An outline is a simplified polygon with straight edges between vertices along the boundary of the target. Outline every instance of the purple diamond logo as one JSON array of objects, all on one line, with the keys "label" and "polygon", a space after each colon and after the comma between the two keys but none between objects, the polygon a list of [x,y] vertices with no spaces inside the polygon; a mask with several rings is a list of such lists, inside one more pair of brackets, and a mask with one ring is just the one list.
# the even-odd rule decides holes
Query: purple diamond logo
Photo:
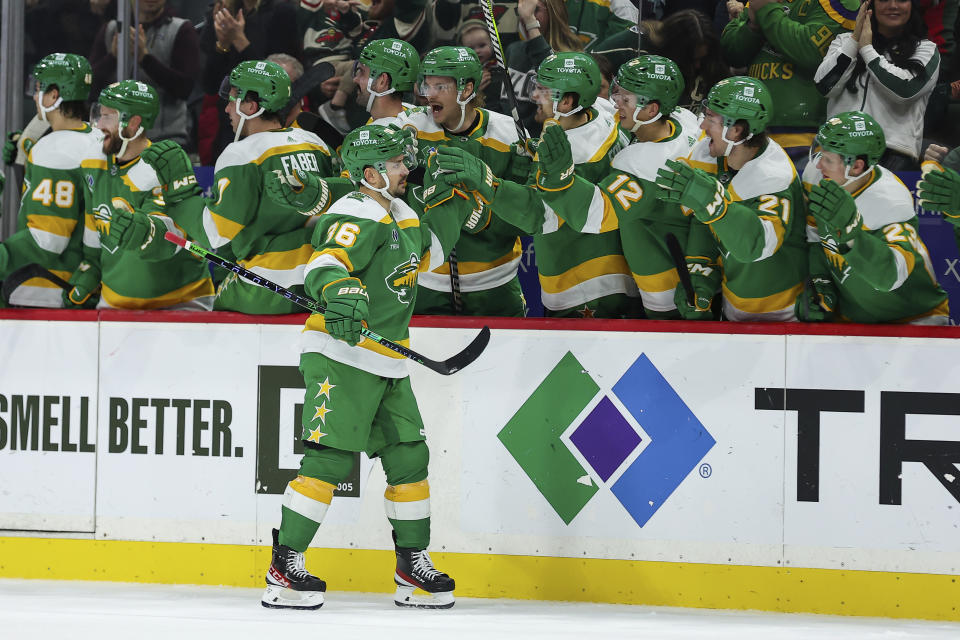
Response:
[{"label": "purple diamond logo", "polygon": [[641,438],[617,409],[609,398],[605,396],[570,436],[570,440],[605,483],[608,479],[641,442]]}]

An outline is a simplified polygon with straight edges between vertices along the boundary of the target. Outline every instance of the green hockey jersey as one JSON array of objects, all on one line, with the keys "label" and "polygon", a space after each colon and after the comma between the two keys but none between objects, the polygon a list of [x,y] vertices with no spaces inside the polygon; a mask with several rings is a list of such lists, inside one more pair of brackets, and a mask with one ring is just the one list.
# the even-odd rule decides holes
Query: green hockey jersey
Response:
[{"label": "green hockey jersey", "polygon": [[[821,237],[812,216],[807,216],[807,240],[823,249],[811,253],[811,274],[831,278],[837,287],[838,295],[836,313],[844,320],[863,323],[912,322],[922,324],[948,324],[949,313],[947,295],[938,283],[927,248],[919,236],[918,220],[910,192],[896,175],[878,165],[874,169],[868,182],[852,194],[867,232],[852,242],[839,245],[829,236]],[[822,180],[820,171],[811,162],[804,171],[803,182],[807,190]]]},{"label": "green hockey jersey", "polygon": [[[298,294],[303,295],[303,269],[312,254],[311,235],[318,216],[305,216],[295,209],[274,203],[262,193],[265,176],[271,172],[281,179],[291,176],[296,169],[329,178],[333,173],[330,149],[318,136],[301,128],[288,128],[252,134],[227,146],[216,162],[213,190],[210,198],[189,198],[172,207],[171,214],[192,239],[226,257],[235,259],[242,266]],[[300,312],[301,308],[283,297],[229,274],[218,289],[215,308],[254,314],[279,314]]]},{"label": "green hockey jersey", "polygon": [[692,149],[688,161],[692,166],[716,175],[726,185],[727,213],[709,225],[692,220],[686,250],[687,256],[713,260],[719,257],[722,265],[723,312],[727,319],[737,321],[795,321],[794,305],[803,288],[808,271],[808,257],[805,234],[805,209],[802,186],[793,164],[783,149],[774,140],[768,140],[765,147],[738,171],[728,169],[725,157],[715,158],[709,155],[709,138],[703,137]]},{"label": "green hockey jersey", "polygon": [[[422,218],[399,198],[392,200],[389,213],[373,198],[359,191],[354,191],[336,201],[318,221],[312,236],[313,253],[305,269],[306,293],[318,300],[322,300],[322,290],[327,284],[349,276],[359,278],[366,288],[369,299],[368,325],[371,331],[405,346],[409,345],[408,325],[414,309],[418,275],[435,268],[445,260],[446,254],[457,238],[462,220],[437,207],[437,215],[425,214]],[[366,338],[354,347],[332,337],[326,332],[323,314],[312,314],[307,321],[303,332],[302,351],[319,353],[332,359],[384,377],[398,378],[407,376],[406,360],[394,352]]]},{"label": "green hockey jersey", "polygon": [[[747,10],[729,23],[723,31],[721,43],[725,59],[733,67],[748,67],[748,75],[762,80],[771,92],[774,111],[769,127],[794,127],[816,129],[825,119],[826,99],[818,91],[813,81],[814,74],[835,35],[853,29],[860,3],[856,0],[792,0],[767,4],[755,13],[760,31],[751,30]],[[802,139],[777,138],[781,146],[802,146],[810,143],[809,136]]]},{"label": "green hockey jersey", "polygon": [[[83,236],[85,207],[87,192],[80,164],[83,158],[98,151],[101,143],[101,134],[85,124],[80,129],[53,131],[42,137],[29,151],[25,167],[22,199],[18,218],[17,231],[0,245],[0,250],[7,253],[7,270],[0,272],[0,280],[13,271],[28,264],[36,263],[64,279],[69,279],[83,257]],[[33,278],[23,283],[11,297],[11,304],[57,308],[63,307],[61,289],[45,279]]]}]

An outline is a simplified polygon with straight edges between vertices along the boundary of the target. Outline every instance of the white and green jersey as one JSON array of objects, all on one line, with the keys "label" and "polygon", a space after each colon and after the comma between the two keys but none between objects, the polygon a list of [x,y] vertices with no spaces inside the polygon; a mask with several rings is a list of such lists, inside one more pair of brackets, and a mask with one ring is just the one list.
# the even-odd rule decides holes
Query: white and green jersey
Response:
[{"label": "white and green jersey", "polygon": [[[558,216],[571,226],[592,234],[617,229],[626,265],[625,273],[639,291],[645,310],[661,313],[675,310],[674,293],[679,277],[664,244],[666,233],[674,233],[683,246],[687,237],[690,217],[682,212],[679,206],[657,200],[656,173],[667,161],[687,157],[700,134],[697,117],[688,110],[677,108],[669,117],[670,134],[661,140],[631,143],[616,154],[607,173],[595,178],[578,174],[571,188],[556,193],[544,192],[543,196]],[[571,144],[576,161],[577,147]],[[537,259],[540,264],[539,245]]]},{"label": "white and green jersey", "polygon": [[[316,135],[301,128],[286,128],[252,134],[227,146],[216,162],[213,190],[210,198],[189,198],[172,208],[172,215],[194,240],[225,257],[234,259],[245,268],[299,294],[303,294],[303,270],[312,253],[310,238],[318,215],[305,216],[293,208],[274,203],[262,193],[265,178],[271,173],[284,179],[297,170],[326,178],[333,174],[331,154],[326,144]],[[301,308],[282,297],[230,274],[221,284],[217,294],[216,308],[254,314],[278,314],[300,312]]]},{"label": "white and green jersey", "polygon": [[[87,192],[87,204],[83,239],[85,259],[100,268],[102,285],[98,308],[139,309],[174,309],[211,310],[213,305],[213,286],[205,261],[178,247],[167,249],[163,235],[170,230],[183,237],[184,233],[167,214],[161,193],[161,186],[153,168],[138,157],[123,164],[117,164],[114,156],[106,157],[98,145],[95,151],[82,160],[81,165],[85,177]],[[110,223],[116,211],[141,212],[151,215],[155,231],[138,251],[122,251],[111,245],[109,238]]]},{"label": "white and green jersey", "polygon": [[794,307],[808,273],[808,262],[805,235],[805,212],[802,186],[792,162],[780,145],[770,139],[757,155],[737,171],[728,167],[725,157],[715,158],[709,155],[709,138],[703,137],[694,146],[688,158],[690,165],[717,176],[726,186],[727,212],[709,225],[692,220],[686,251],[688,258],[720,259],[723,273],[723,312],[728,319],[736,321],[795,321]]},{"label": "white and green jersey", "polygon": [[[359,191],[354,191],[336,201],[318,221],[312,239],[313,253],[305,269],[305,286],[307,294],[318,300],[323,300],[322,293],[324,287],[343,278],[356,277],[365,285],[369,299],[369,316],[367,320],[370,330],[401,345],[409,346],[408,326],[415,307],[417,276],[442,264],[457,238],[462,220],[446,211],[438,211],[439,215],[425,214],[422,218],[399,198],[392,200],[389,213],[375,199]],[[380,376],[398,378],[407,377],[406,359],[365,337],[355,348],[332,337],[326,332],[323,314],[312,314],[304,327],[302,351],[319,353],[331,359]]]},{"label": "white and green jersey", "polygon": [[[25,167],[22,199],[18,218],[17,231],[0,245],[0,250],[8,253],[8,269],[0,274],[0,281],[9,273],[28,264],[37,263],[65,280],[69,279],[83,257],[82,239],[86,194],[85,184],[80,165],[82,159],[100,148],[101,134],[85,123],[80,129],[53,131],[42,137],[29,151]],[[62,292],[55,284],[43,279],[35,278],[27,281],[17,289],[13,302],[17,304],[57,308],[62,307]]]},{"label": "white and green jersey", "polygon": [[[938,284],[928,251],[919,235],[918,220],[910,192],[895,174],[877,165],[866,183],[852,194],[866,231],[853,242],[840,245],[827,234],[821,235],[811,215],[807,217],[807,238],[815,250],[811,254],[810,273],[831,278],[838,290],[837,313],[843,320],[864,323],[913,322],[923,324],[947,324],[949,316],[947,294]],[[809,190],[823,179],[821,172],[811,162],[803,172],[803,187]]]}]

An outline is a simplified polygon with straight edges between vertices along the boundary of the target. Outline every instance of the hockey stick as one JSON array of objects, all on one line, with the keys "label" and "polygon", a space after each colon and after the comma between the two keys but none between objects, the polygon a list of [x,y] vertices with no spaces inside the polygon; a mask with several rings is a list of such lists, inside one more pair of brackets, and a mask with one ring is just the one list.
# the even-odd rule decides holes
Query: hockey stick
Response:
[{"label": "hockey stick", "polygon": [[502,45],[493,12],[493,0],[481,0],[480,3],[493,48],[496,61],[502,75],[510,111],[515,123],[519,140],[523,145],[529,137],[519,115],[516,97],[508,69],[506,65],[502,50]]},{"label": "hockey stick", "polygon": [[462,299],[460,287],[459,270],[458,261],[455,247],[450,250],[448,257],[448,263],[450,271],[451,290],[452,304],[455,315],[460,315],[463,310]]},{"label": "hockey stick", "polygon": [[21,286],[27,281],[34,278],[41,278],[49,281],[66,291],[70,291],[72,287],[69,283],[50,271],[39,265],[35,264],[29,264],[11,273],[4,279],[0,288],[0,294],[5,304],[9,304],[10,298],[14,291]]},{"label": "hockey stick", "polygon": [[666,246],[670,255],[672,261],[678,273],[679,278],[685,290],[687,302],[691,307],[695,307],[694,291],[688,268],[686,262],[686,258],[677,238],[673,233],[667,233],[665,237]]},{"label": "hockey stick", "polygon": [[[473,362],[483,352],[489,341],[490,329],[484,325],[480,332],[464,350],[444,361],[435,361],[375,333],[366,328],[361,329],[361,335],[415,362],[443,375],[451,375]],[[300,296],[295,293],[209,251],[171,232],[167,232],[164,237],[169,241],[208,261],[234,273],[248,281],[280,295],[294,303],[315,313],[325,313],[325,308],[314,300]]]}]

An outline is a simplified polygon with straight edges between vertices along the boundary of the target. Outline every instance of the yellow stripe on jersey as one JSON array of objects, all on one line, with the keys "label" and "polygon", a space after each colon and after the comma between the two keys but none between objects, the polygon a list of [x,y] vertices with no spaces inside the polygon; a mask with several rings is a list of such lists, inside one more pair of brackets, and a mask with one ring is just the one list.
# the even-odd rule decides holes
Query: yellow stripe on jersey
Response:
[{"label": "yellow stripe on jersey", "polygon": [[207,209],[214,224],[217,230],[218,235],[228,241],[233,240],[245,227],[242,223],[238,223],[218,214],[211,210]]},{"label": "yellow stripe on jersey", "polygon": [[81,162],[81,168],[94,169],[104,170],[104,171],[108,169],[108,162],[104,159],[86,159]]},{"label": "yellow stripe on jersey", "polygon": [[307,243],[297,248],[283,251],[277,251],[256,255],[247,260],[240,261],[239,264],[248,269],[258,267],[273,270],[291,270],[306,264],[311,258],[313,254],[312,244]]},{"label": "yellow stripe on jersey", "polygon": [[907,274],[912,273],[915,263],[916,256],[911,252],[904,249],[900,246],[896,244],[892,244],[887,246],[889,246],[900,254],[905,258]]},{"label": "yellow stripe on jersey", "polygon": [[120,294],[113,290],[104,283],[102,285],[102,299],[113,308],[145,310],[163,308],[187,302],[194,299],[206,296],[213,297],[215,293],[212,282],[208,276],[194,282],[156,297],[144,298],[125,296]]},{"label": "yellow stripe on jersey", "polygon": [[[403,356],[365,337],[363,337],[357,346],[387,357],[395,359],[405,359]],[[322,314],[316,313],[307,318],[303,331],[318,331],[324,333],[328,333],[325,328],[325,322]],[[395,343],[409,348],[409,338],[401,340],[391,340]]]},{"label": "yellow stripe on jersey", "polygon": [[799,283],[790,289],[764,297],[754,298],[744,298],[737,295],[730,290],[724,281],[723,286],[723,297],[738,310],[748,313],[764,313],[783,310],[793,305],[803,289],[803,283]]},{"label": "yellow stripe on jersey", "polygon": [[[509,253],[493,261],[489,262],[470,261],[458,263],[458,271],[461,276],[468,274],[480,273],[508,263],[520,256],[522,252],[522,246],[519,237],[515,242],[513,250]],[[432,271],[432,273],[439,274],[449,274],[449,264],[445,262],[442,266]]]},{"label": "yellow stripe on jersey", "polygon": [[409,218],[405,219],[396,221],[397,225],[400,229],[405,229],[420,226],[420,222],[418,218]]},{"label": "yellow stripe on jersey", "polygon": [[[316,151],[325,152],[324,148],[312,143],[300,143],[296,144],[278,146],[270,148],[259,157],[252,161],[253,164],[261,164],[269,158],[281,155],[292,153],[299,151]],[[330,152],[326,152],[328,156]]]},{"label": "yellow stripe on jersey", "polygon": [[[30,278],[24,282],[21,286],[51,288],[58,288],[60,286],[44,278]],[[54,274],[65,280],[69,281],[72,275],[72,273],[68,271],[54,270],[50,270],[50,273]]]},{"label": "yellow stripe on jersey", "polygon": [[614,255],[594,258],[576,266],[559,275],[553,276],[544,275],[541,271],[539,277],[541,286],[544,292],[551,294],[560,293],[571,289],[577,285],[597,277],[612,274],[632,274],[623,255]]},{"label": "yellow stripe on jersey", "polygon": [[77,219],[46,215],[34,214],[27,215],[27,227],[47,232],[56,235],[66,237],[70,237],[77,225]]},{"label": "yellow stripe on jersey", "polygon": [[332,249],[325,249],[321,251],[313,253],[309,259],[308,264],[312,263],[316,259],[323,255],[330,255],[338,261],[343,264],[348,272],[352,272],[354,269],[352,264],[346,251],[338,248]]},{"label": "yellow stripe on jersey", "polygon": [[673,268],[660,273],[648,275],[632,274],[635,282],[640,290],[653,293],[674,290],[679,282],[679,277],[677,269]]},{"label": "yellow stripe on jersey", "polygon": [[615,126],[611,128],[610,133],[592,157],[586,162],[591,163],[596,162],[604,158],[607,154],[611,146],[616,143],[619,137],[619,128]]},{"label": "yellow stripe on jersey", "polygon": [[808,148],[811,144],[816,136],[816,132],[802,133],[771,133],[768,134],[770,138],[776,142],[784,149],[791,148]]}]

